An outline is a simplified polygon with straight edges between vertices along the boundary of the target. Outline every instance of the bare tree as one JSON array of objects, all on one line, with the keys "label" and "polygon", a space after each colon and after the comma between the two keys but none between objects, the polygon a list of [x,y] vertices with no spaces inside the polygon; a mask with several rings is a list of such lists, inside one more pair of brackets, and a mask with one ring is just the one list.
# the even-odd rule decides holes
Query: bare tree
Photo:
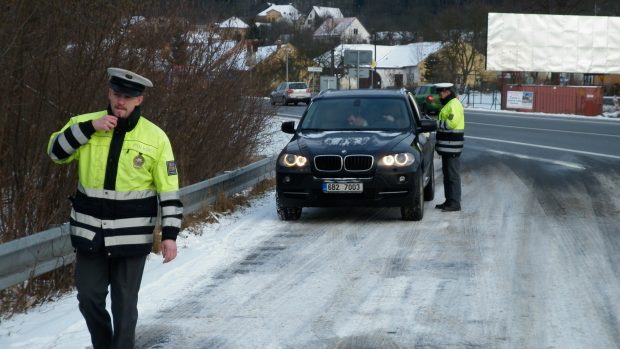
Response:
[{"label": "bare tree", "polygon": [[[106,67],[117,66],[140,72],[152,80],[155,87],[148,90],[142,110],[144,116],[158,124],[170,137],[176,155],[182,185],[193,183],[246,164],[254,158],[264,142],[262,137],[273,110],[264,103],[253,77],[245,72],[243,47],[233,42],[218,40],[216,35],[197,32],[185,2],[175,2],[174,10],[165,2],[104,1],[52,0],[7,0],[0,11],[0,170],[0,243],[21,237],[67,221],[70,207],[67,198],[76,191],[76,165],[56,166],[46,155],[50,134],[61,128],[71,116],[105,109],[108,105]],[[15,310],[14,304],[30,305],[48,298],[60,289],[71,287],[70,269],[64,269],[0,292],[0,312]],[[119,7],[127,11],[119,14]]]},{"label": "bare tree", "polygon": [[[486,40],[487,20],[487,15],[490,9],[482,2],[477,1],[464,6],[454,6],[446,9],[437,16],[433,28],[436,34],[440,39],[444,45],[441,56],[442,63],[446,65],[451,76],[447,76],[448,79],[464,87],[467,82],[468,77],[473,73],[482,54],[479,50],[484,50]],[[462,13],[467,13],[466,17]]]},{"label": "bare tree", "polygon": [[[260,136],[270,110],[265,109],[253,82],[244,75],[245,66],[238,64],[245,51],[231,43],[215,40],[191,41],[192,24],[183,14],[183,5],[173,12],[164,7],[159,12],[151,6],[147,10],[129,0],[114,4],[104,1],[83,2],[14,0],[3,6],[6,11],[0,12],[0,124],[0,145],[3,150],[0,161],[0,241],[6,241],[65,222],[68,216],[68,197],[75,189],[75,166],[55,166],[47,157],[46,148],[49,135],[60,127],[73,115],[105,109],[107,105],[105,69],[110,66],[119,66],[138,71],[152,79],[156,87],[148,91],[143,111],[145,116],[159,124],[169,134],[177,156],[183,185],[205,179],[219,172],[246,164],[263,141]],[[127,14],[166,13],[166,17],[119,15],[118,8],[125,8]]]}]

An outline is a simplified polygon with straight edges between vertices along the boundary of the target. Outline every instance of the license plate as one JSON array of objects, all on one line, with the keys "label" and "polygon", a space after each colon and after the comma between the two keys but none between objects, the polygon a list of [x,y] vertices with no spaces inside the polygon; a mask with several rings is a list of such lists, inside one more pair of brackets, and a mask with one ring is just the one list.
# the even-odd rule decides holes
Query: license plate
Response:
[{"label": "license plate", "polygon": [[322,188],[324,193],[363,193],[363,183],[359,182],[323,182]]}]

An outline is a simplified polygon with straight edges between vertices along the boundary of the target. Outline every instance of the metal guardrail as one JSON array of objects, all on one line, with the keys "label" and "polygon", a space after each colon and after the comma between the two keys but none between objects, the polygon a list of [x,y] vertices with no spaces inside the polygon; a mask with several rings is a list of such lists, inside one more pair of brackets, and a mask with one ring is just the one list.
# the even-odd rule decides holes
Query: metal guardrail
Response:
[{"label": "metal guardrail", "polygon": [[[70,240],[69,224],[65,223],[61,226],[37,233],[18,239],[0,245],[0,290],[4,289],[74,262],[75,256]],[[180,188],[180,196],[184,206],[184,214],[191,214],[215,202],[219,193],[223,193],[228,196],[237,193],[262,181],[273,177],[275,172],[275,163],[276,156],[274,155],[241,168],[192,185]]]}]

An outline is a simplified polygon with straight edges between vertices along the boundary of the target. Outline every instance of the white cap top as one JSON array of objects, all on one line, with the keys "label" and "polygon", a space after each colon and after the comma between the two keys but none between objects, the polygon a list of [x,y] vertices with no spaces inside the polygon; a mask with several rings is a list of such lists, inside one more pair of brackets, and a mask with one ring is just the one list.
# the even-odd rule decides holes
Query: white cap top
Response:
[{"label": "white cap top", "polygon": [[148,87],[153,87],[153,83],[148,79],[140,75],[125,69],[111,67],[107,69],[110,78],[115,77],[132,82]]},{"label": "white cap top", "polygon": [[114,91],[133,97],[141,95],[145,89],[145,87],[153,87],[153,83],[148,79],[138,74],[124,69],[111,67],[107,69],[108,75],[109,73],[110,86]]},{"label": "white cap top", "polygon": [[434,87],[442,89],[448,89],[453,87],[455,85],[452,83],[438,83],[434,85],[436,86]]}]

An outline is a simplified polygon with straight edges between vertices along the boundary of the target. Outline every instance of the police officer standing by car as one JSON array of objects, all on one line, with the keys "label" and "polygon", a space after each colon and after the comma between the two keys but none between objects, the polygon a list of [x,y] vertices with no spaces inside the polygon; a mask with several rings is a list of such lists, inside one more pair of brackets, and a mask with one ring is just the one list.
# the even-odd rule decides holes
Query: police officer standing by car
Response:
[{"label": "police officer standing by car", "polygon": [[436,208],[440,209],[444,212],[461,211],[461,191],[460,164],[459,157],[463,149],[464,139],[464,108],[454,92],[454,85],[451,83],[440,83],[435,85],[440,97],[440,100],[443,106],[438,115],[438,127],[436,135],[436,150],[442,158],[442,166],[445,200],[442,204],[436,205]]},{"label": "police officer standing by car", "polygon": [[[63,164],[78,160],[79,183],[72,204],[70,219],[70,235],[72,244],[76,251],[75,280],[80,310],[86,322],[94,349],[134,348],[138,314],[137,307],[138,295],[146,259],[152,248],[153,234],[160,206],[161,210],[162,254],[164,263],[172,261],[177,255],[176,237],[180,229],[183,209],[179,196],[178,177],[176,164],[168,137],[160,128],[142,116],[140,107],[144,99],[143,93],[146,87],[154,86],[150,80],[133,72],[117,68],[108,68],[109,80],[108,98],[109,104],[106,110],[75,116],[59,131],[52,134],[48,144],[48,154],[55,163]],[[105,305],[109,286],[111,295],[112,322]]]}]

